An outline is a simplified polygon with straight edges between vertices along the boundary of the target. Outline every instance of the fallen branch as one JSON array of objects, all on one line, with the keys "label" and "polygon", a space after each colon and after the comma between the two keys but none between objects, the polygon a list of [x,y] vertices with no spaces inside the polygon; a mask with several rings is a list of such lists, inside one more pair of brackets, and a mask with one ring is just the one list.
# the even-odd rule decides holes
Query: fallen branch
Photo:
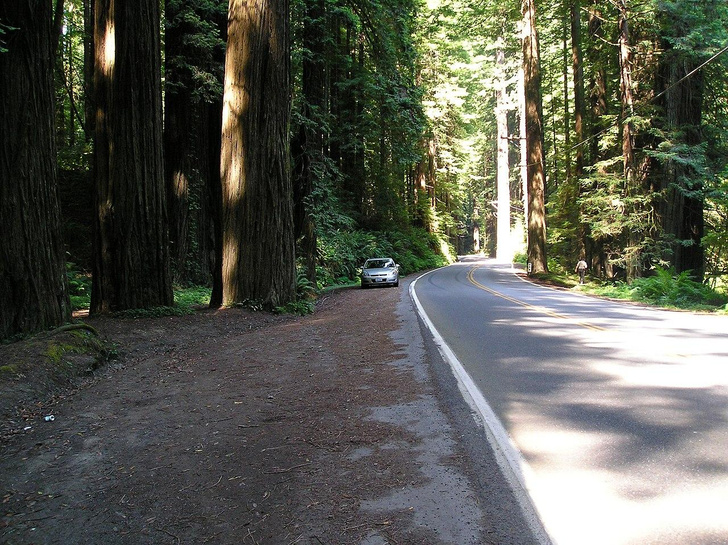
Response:
[{"label": "fallen branch", "polygon": [[328,446],[317,443],[312,440],[308,439],[304,439],[304,442],[309,444],[314,447],[318,449],[325,450],[329,452],[336,453],[341,452],[342,450],[341,446]]},{"label": "fallen branch", "polygon": [[309,463],[300,464],[286,469],[280,469],[271,471],[263,472],[266,474],[276,474],[287,473],[294,470],[299,469],[299,468],[311,465],[310,461]]},{"label": "fallen branch", "polygon": [[344,532],[347,532],[355,530],[363,527],[374,526],[382,526],[384,527],[389,526],[393,523],[390,521],[383,521],[385,522],[375,523],[365,523],[357,525],[344,528]]},{"label": "fallen branch", "polygon": [[74,324],[67,324],[54,329],[41,335],[43,337],[48,337],[56,335],[64,332],[78,330],[82,329],[88,331],[97,337],[99,336],[98,331],[90,325],[83,323],[78,323]]},{"label": "fallen branch", "polygon": [[246,538],[249,537],[254,541],[252,542],[256,545],[259,545],[258,541],[254,538],[250,529],[249,527],[248,530],[248,536],[246,536]]},{"label": "fallen branch", "polygon": [[221,482],[222,478],[222,476],[220,476],[217,482],[212,485],[208,486],[208,489],[210,489],[216,486]]},{"label": "fallen branch", "polygon": [[180,538],[176,535],[162,528],[158,528],[154,527],[154,529],[158,531],[166,534],[175,539],[176,543],[181,543],[181,542]]}]

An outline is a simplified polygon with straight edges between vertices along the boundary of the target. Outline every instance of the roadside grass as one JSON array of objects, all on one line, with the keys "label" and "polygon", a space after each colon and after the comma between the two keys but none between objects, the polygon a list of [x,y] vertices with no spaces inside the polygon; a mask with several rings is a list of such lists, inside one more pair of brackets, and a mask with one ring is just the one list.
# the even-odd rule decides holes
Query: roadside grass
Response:
[{"label": "roadside grass", "polygon": [[611,282],[588,276],[584,285],[579,285],[577,276],[562,270],[533,276],[536,281],[601,297],[637,302],[663,308],[722,313],[728,313],[728,295],[704,285],[691,279],[689,272],[676,273],[673,269],[656,268],[650,276],[636,279],[630,284],[621,281]]},{"label": "roadside grass", "polygon": [[[117,318],[145,318],[169,316],[180,316],[194,313],[196,309],[209,306],[212,288],[204,286],[193,286],[181,287],[174,287],[174,305],[125,310],[114,313]],[[305,315],[313,312],[316,298],[327,291],[341,288],[359,286],[359,280],[352,281],[347,278],[342,278],[339,283],[329,286],[318,291],[303,277],[299,274],[297,285],[297,300],[272,310],[277,314],[294,314]],[[90,279],[75,273],[71,297],[73,310],[88,310],[90,306]],[[263,310],[263,306],[254,302],[244,302],[239,305],[256,311]]]},{"label": "roadside grass", "polygon": [[181,316],[194,313],[197,308],[209,305],[212,288],[201,286],[190,286],[188,287],[174,287],[174,306],[161,306],[146,308],[130,309],[114,313],[114,316],[122,318],[146,318],[170,316]]},{"label": "roadside grass", "polygon": [[179,288],[174,289],[174,296],[175,306],[190,309],[201,306],[209,306],[212,289],[204,286],[189,286],[191,287]]},{"label": "roadside grass", "polygon": [[540,273],[534,274],[530,277],[540,282],[559,287],[571,289],[580,287],[577,280],[574,280],[564,273],[556,273],[551,272],[547,273]]}]

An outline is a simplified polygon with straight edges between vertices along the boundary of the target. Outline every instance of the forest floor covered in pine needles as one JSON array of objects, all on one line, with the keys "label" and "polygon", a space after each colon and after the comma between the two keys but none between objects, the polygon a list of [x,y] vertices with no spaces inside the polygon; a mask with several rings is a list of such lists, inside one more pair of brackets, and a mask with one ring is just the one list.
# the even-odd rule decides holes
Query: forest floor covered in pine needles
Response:
[{"label": "forest floor covered in pine needles", "polygon": [[[201,310],[190,316],[134,319],[99,317],[84,320],[96,330],[102,342],[89,348],[91,335],[85,331],[67,331],[0,346],[0,408],[2,415],[0,462],[0,542],[10,544],[342,544],[529,543],[492,461],[473,462],[461,443],[465,434],[475,434],[467,407],[443,401],[437,380],[448,382],[452,399],[459,397],[452,376],[436,379],[405,285],[398,289],[343,289],[321,298],[314,314],[305,317],[279,316],[240,309]],[[72,369],[91,370],[95,365],[91,352],[117,356],[81,379]],[[452,421],[459,410],[461,420],[470,420],[466,432]]]}]

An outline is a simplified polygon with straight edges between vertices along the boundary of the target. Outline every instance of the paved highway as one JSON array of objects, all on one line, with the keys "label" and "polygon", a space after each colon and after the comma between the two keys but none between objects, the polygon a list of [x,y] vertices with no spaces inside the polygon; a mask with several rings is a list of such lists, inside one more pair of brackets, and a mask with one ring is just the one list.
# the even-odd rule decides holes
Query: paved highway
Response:
[{"label": "paved highway", "polygon": [[486,424],[488,434],[526,509],[533,506],[548,535],[541,540],[563,545],[675,545],[728,544],[728,317],[656,310],[587,297],[579,294],[536,286],[514,275],[511,267],[471,258],[425,275],[411,285],[411,294],[459,379],[467,397]]}]

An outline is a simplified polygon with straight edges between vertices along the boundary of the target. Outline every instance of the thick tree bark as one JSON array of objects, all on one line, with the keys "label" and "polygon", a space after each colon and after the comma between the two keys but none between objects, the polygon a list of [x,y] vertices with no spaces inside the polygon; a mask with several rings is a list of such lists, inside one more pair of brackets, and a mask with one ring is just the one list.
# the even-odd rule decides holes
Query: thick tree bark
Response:
[{"label": "thick tree bark", "polygon": [[[600,147],[601,133],[604,128],[604,116],[608,113],[607,72],[605,66],[603,19],[599,6],[599,0],[592,0],[589,9],[588,28],[590,37],[588,55],[590,68],[589,99],[589,162],[595,164],[605,159],[604,150]],[[590,257],[590,269],[594,275],[613,277],[612,265],[605,251],[605,240],[601,238],[597,239],[593,237],[587,225],[586,236],[586,255]],[[607,170],[601,166],[595,169],[597,175],[605,175]],[[596,189],[598,185],[595,181],[591,183],[590,191]]]},{"label": "thick tree bark", "polygon": [[[569,28],[564,20],[562,28],[562,71],[563,93],[563,122],[564,128],[563,132],[564,138],[564,182],[567,186],[571,186],[574,178],[572,166],[571,117],[569,85]],[[554,140],[555,152],[557,148],[556,142],[558,141],[556,133],[554,133]],[[554,162],[557,163],[558,153],[554,154]],[[555,119],[553,126],[555,132],[557,127],[557,123]]]},{"label": "thick tree bark", "polygon": [[70,319],[70,306],[60,225],[60,215],[57,192],[56,154],[53,103],[53,36],[51,4],[42,0],[4,0],[0,5],[0,21],[12,27],[5,36],[8,52],[0,54],[0,217],[3,223],[0,244],[0,340],[18,333],[27,333],[58,325]]},{"label": "thick tree bark", "polygon": [[[343,32],[346,38],[340,41],[338,54],[341,60],[348,69],[335,71],[340,79],[331,81],[332,94],[337,97],[337,104],[333,140],[337,141],[336,147],[340,156],[339,167],[342,173],[345,191],[354,209],[354,216],[365,222],[370,221],[376,212],[369,204],[374,198],[373,194],[376,190],[366,181],[373,179],[365,173],[364,150],[365,146],[361,125],[361,104],[360,89],[350,84],[341,86],[341,82],[349,82],[357,77],[357,72],[363,72],[365,60],[364,39],[350,21],[346,20]],[[379,165],[386,158],[380,144]],[[347,56],[349,61],[343,61]]]},{"label": "thick tree bark", "polygon": [[94,138],[95,118],[94,93],[93,89],[94,69],[94,16],[94,8],[95,0],[83,0],[84,8],[84,38],[83,42],[84,58],[83,70],[84,90],[84,135],[87,142],[91,142]]},{"label": "thick tree bark", "polygon": [[[585,102],[583,60],[581,41],[581,31],[580,0],[572,0],[570,8],[571,30],[572,61],[574,84],[574,134],[576,142],[576,147],[574,171],[575,197],[577,203],[582,194],[581,182],[584,175],[584,132]],[[586,259],[587,237],[587,227],[582,218],[582,211],[576,202],[574,206],[576,213],[576,224],[578,225],[577,250],[580,258]]]},{"label": "thick tree bark", "polygon": [[[617,5],[619,12],[618,27],[619,31],[618,42],[620,78],[622,148],[624,187],[624,192],[627,197],[634,197],[638,195],[637,178],[634,145],[634,125],[631,119],[634,108],[632,73],[632,52],[628,12],[625,0],[618,0]],[[638,233],[633,229],[629,229],[627,234],[626,265],[628,279],[633,279],[641,274],[638,249],[639,244]],[[637,210],[631,209],[626,212],[634,214]]]},{"label": "thick tree bark", "polygon": [[583,63],[583,59],[581,43],[581,33],[580,0],[572,0],[571,9],[571,32],[572,60],[574,84],[574,134],[576,141],[575,168],[574,175],[578,181],[584,176],[584,149],[583,145],[584,135],[585,100]]},{"label": "thick tree bark", "polygon": [[306,265],[306,277],[315,287],[316,283],[317,239],[316,227],[310,210],[315,181],[315,172],[321,172],[324,167],[325,146],[324,122],[326,111],[325,80],[326,66],[325,23],[327,19],[324,4],[321,0],[313,0],[306,5],[303,35],[303,48],[311,53],[304,57],[302,69],[302,88],[306,123],[300,127],[297,135],[292,141],[292,153],[294,160],[294,173],[293,178],[295,238],[299,241],[300,249]]},{"label": "thick tree bark", "polygon": [[[209,285],[215,269],[215,224],[220,219],[215,213],[217,209],[209,192],[212,183],[219,184],[219,159],[220,123],[210,115],[210,108],[221,118],[222,93],[214,97],[212,83],[204,88],[193,76],[196,69],[209,74],[215,71],[209,64],[224,63],[224,53],[221,47],[210,46],[203,51],[209,56],[204,56],[189,44],[200,38],[198,27],[180,22],[199,15],[196,10],[202,10],[200,3],[180,3],[167,0],[165,14],[168,23],[165,38],[165,116],[164,137],[165,175],[170,227],[170,248],[174,282]],[[222,35],[226,32],[227,15],[215,13],[213,22]],[[216,154],[209,154],[210,143],[217,144]]]},{"label": "thick tree bark", "polygon": [[496,73],[497,81],[495,114],[497,130],[497,170],[496,181],[497,191],[496,258],[501,261],[510,261],[513,256],[510,232],[511,223],[510,208],[510,171],[508,141],[508,127],[507,118],[508,114],[507,95],[507,80],[503,67],[505,63],[505,53],[500,47],[496,52]]},{"label": "thick tree bark", "polygon": [[[341,84],[346,76],[341,59],[345,54],[342,38],[343,16],[335,13],[328,21],[329,27],[328,55],[333,60],[328,67],[327,73],[326,90],[330,120],[330,130],[327,144],[329,157],[335,167],[341,170],[341,150],[343,117],[342,96]],[[340,188],[343,197],[342,202],[350,206],[349,212],[358,219],[360,215],[361,205],[355,196],[355,189],[351,184],[350,180],[342,177]]]},{"label": "thick tree bark", "polygon": [[430,135],[422,140],[421,146],[424,157],[415,165],[413,175],[413,188],[412,201],[413,205],[412,216],[413,225],[424,229],[429,232],[433,231],[434,227],[432,223],[433,216],[430,210],[433,206],[434,196],[434,190],[436,186],[437,152],[437,145],[434,136]]},{"label": "thick tree bark", "polygon": [[[663,39],[662,46],[663,52],[658,73],[658,103],[663,109],[663,117],[657,120],[673,146],[675,159],[662,159],[654,170],[652,185],[663,194],[658,209],[663,231],[677,240],[671,247],[672,255],[666,256],[674,265],[677,272],[691,271],[696,280],[703,281],[705,258],[702,243],[704,232],[703,189],[702,178],[696,158],[689,155],[705,140],[701,130],[704,82],[702,72],[697,72],[687,77],[703,59],[696,53],[683,51],[673,48],[671,40],[684,38],[683,34],[692,30],[689,22],[680,20],[680,15],[664,11],[662,18],[672,20],[663,27],[671,29],[672,37]],[[703,9],[710,10],[711,0],[702,4]],[[680,148],[686,149],[686,157],[680,157]]]},{"label": "thick tree bark", "polygon": [[[198,153],[195,140],[201,128],[197,122],[198,116],[188,90],[181,87],[167,90],[165,96],[164,150],[165,158],[165,181],[169,220],[170,254],[173,271],[173,278],[176,283],[188,278],[188,264],[190,213],[190,195],[196,185],[200,184],[199,176],[201,172],[198,168],[201,157]],[[169,32],[166,37],[166,50],[169,57],[175,41]],[[166,82],[174,83],[174,74],[166,73]]]},{"label": "thick tree bark", "polygon": [[[201,129],[196,123],[196,113],[191,94],[191,83],[184,80],[183,74],[175,68],[180,64],[178,57],[183,56],[186,36],[183,28],[172,23],[185,8],[182,3],[165,0],[165,20],[171,23],[166,24],[165,43],[165,66],[164,123],[163,135],[164,147],[166,195],[167,200],[169,220],[170,253],[173,282],[179,282],[186,278],[186,273],[189,243],[190,203],[190,186],[194,184],[195,170],[200,156],[195,147],[195,139]],[[187,63],[194,62],[190,59],[184,59]]]},{"label": "thick tree bark", "polygon": [[207,162],[209,170],[207,177],[208,185],[206,189],[206,199],[210,212],[208,219],[207,231],[211,234],[212,239],[207,241],[210,246],[208,250],[208,267],[212,276],[212,290],[210,302],[210,308],[217,308],[221,306],[223,301],[223,281],[222,272],[223,250],[222,221],[222,189],[220,177],[220,160],[222,121],[222,97],[219,103],[211,104],[205,109],[208,121],[207,125],[210,136],[207,143]]},{"label": "thick tree bark", "polygon": [[162,100],[160,76],[160,62],[159,3],[155,0],[96,0],[94,29],[95,59],[96,140],[94,160],[97,195],[91,312],[96,313],[173,304],[172,286],[170,278],[166,202],[164,188],[162,141]]},{"label": "thick tree bark", "polygon": [[618,40],[619,56],[622,136],[623,171],[626,191],[628,195],[634,190],[635,174],[634,141],[634,126],[630,118],[633,113],[634,106],[632,76],[632,50],[630,42],[629,20],[625,0],[620,0],[618,4],[619,10],[619,35]]},{"label": "thick tree bark", "polygon": [[[660,181],[665,192],[665,199],[662,204],[661,215],[664,232],[675,237],[679,243],[673,245],[673,253],[672,260],[677,272],[690,271],[696,280],[702,281],[704,272],[705,260],[702,239],[704,235],[703,186],[701,176],[689,162],[671,161],[668,165],[662,165]],[[700,74],[695,74],[680,84],[673,87],[665,95],[665,108],[667,116],[667,126],[668,130],[681,131],[682,143],[688,146],[698,146],[703,140],[700,128],[702,115],[702,102],[703,82]],[[663,67],[665,85],[672,85],[686,75],[694,65],[686,61]]]},{"label": "thick tree bark", "polygon": [[289,5],[287,0],[231,0],[229,8],[221,155],[221,176],[223,188],[223,304],[229,305],[253,300],[271,308],[294,301],[296,287],[293,227],[292,192],[289,161],[288,128],[290,114],[289,93]]},{"label": "thick tree bark", "polygon": [[591,40],[590,55],[590,62],[593,66],[590,72],[591,76],[589,96],[590,100],[591,125],[590,136],[590,157],[592,164],[603,159],[599,144],[600,142],[599,136],[602,128],[601,120],[607,113],[607,80],[605,67],[600,60],[603,56],[602,45],[604,40],[602,15],[597,6],[598,0],[593,0],[594,4],[590,7],[588,25]]},{"label": "thick tree bark", "polygon": [[58,50],[59,41],[63,31],[64,0],[55,0],[55,8],[53,18],[53,29],[54,27],[52,50],[54,55],[56,55]]},{"label": "thick tree bark", "polygon": [[527,174],[528,184],[528,259],[531,273],[548,272],[546,249],[545,173],[544,165],[543,134],[541,104],[541,91],[540,60],[538,38],[536,27],[536,9],[534,0],[522,0],[522,11],[524,23],[523,52],[524,86],[526,113]]},{"label": "thick tree bark", "polygon": [[310,213],[311,197],[313,190],[313,172],[310,166],[315,159],[308,148],[312,139],[308,130],[302,125],[299,129],[298,133],[291,143],[292,155],[294,159],[293,185],[294,205],[294,239],[298,242],[298,246],[305,263],[305,273],[307,280],[316,287],[317,243],[317,236],[312,214]]},{"label": "thick tree bark", "polygon": [[519,121],[519,154],[520,158],[519,171],[519,176],[521,181],[524,212],[524,224],[528,222],[529,207],[528,202],[528,150],[526,132],[527,128],[526,117],[525,78],[523,67],[520,67],[518,74],[518,99]]}]

